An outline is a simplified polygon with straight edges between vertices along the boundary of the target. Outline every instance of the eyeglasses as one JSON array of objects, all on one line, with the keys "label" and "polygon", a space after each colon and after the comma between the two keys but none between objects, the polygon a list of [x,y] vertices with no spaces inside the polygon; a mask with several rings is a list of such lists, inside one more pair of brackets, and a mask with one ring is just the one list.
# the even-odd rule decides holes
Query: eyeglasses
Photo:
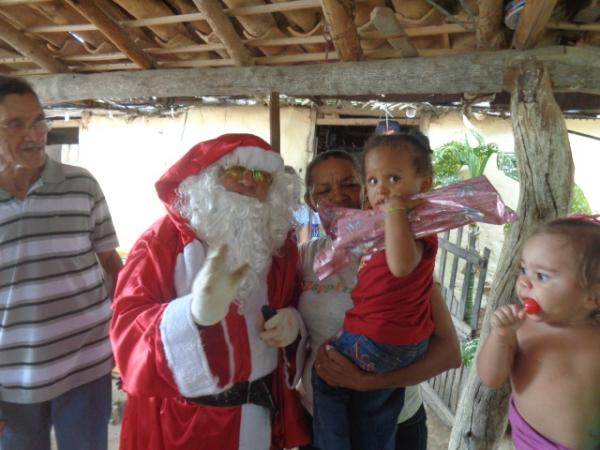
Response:
[{"label": "eyeglasses", "polygon": [[11,134],[17,134],[21,135],[26,134],[32,131],[38,135],[45,134],[49,131],[51,127],[51,123],[46,119],[41,119],[36,121],[29,125],[24,122],[20,120],[13,120],[6,123],[0,123],[0,128],[4,128],[8,130]]},{"label": "eyeglasses", "polygon": [[257,184],[261,184],[270,186],[273,181],[273,177],[271,173],[261,170],[255,169],[251,169],[241,166],[234,166],[223,169],[223,172],[225,175],[230,176],[238,180],[242,179],[244,177],[249,173]]}]

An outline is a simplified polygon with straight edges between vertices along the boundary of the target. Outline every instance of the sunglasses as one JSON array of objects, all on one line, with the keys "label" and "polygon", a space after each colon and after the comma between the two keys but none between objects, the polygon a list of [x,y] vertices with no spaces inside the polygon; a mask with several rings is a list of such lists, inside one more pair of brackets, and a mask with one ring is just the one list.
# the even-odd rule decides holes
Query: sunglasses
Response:
[{"label": "sunglasses", "polygon": [[273,181],[273,177],[271,173],[261,170],[255,169],[251,169],[241,166],[232,166],[223,170],[223,173],[226,175],[239,180],[246,176],[246,175],[250,173],[255,183],[260,184],[266,185],[270,186]]}]

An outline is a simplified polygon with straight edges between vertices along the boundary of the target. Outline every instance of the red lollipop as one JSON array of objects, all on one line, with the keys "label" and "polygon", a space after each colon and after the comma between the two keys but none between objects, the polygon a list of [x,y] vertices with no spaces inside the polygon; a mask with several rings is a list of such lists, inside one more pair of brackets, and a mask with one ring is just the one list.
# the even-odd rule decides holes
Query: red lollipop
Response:
[{"label": "red lollipop", "polygon": [[538,302],[533,299],[528,298],[524,300],[524,307],[527,313],[527,314],[532,315],[538,314],[541,310],[541,308]]}]

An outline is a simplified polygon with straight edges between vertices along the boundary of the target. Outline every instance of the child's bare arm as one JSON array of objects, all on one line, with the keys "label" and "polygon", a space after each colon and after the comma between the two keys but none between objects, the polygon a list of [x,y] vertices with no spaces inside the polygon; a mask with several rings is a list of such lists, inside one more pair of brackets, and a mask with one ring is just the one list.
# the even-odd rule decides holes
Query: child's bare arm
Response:
[{"label": "child's bare arm", "polygon": [[503,306],[497,310],[492,318],[492,330],[490,334],[480,350],[477,357],[477,371],[482,382],[486,385],[492,388],[497,388],[507,381],[511,373],[514,359],[518,345],[516,335],[517,329],[523,324],[526,314],[525,310],[515,305]]},{"label": "child's bare arm", "polygon": [[390,197],[384,205],[384,220],[386,261],[391,273],[397,277],[402,277],[412,272],[418,265],[421,259],[422,253],[422,244],[414,239],[408,221],[408,207],[412,206],[409,201],[396,197]]}]

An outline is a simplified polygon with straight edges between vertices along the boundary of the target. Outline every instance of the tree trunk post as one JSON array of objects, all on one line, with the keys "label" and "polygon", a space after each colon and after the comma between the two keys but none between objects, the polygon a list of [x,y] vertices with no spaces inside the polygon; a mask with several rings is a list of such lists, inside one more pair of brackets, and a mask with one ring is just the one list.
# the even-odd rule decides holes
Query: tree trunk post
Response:
[{"label": "tree trunk post", "polygon": [[[528,235],[539,223],[568,214],[573,182],[574,169],[565,121],[553,95],[549,74],[543,64],[532,58],[514,64],[507,70],[514,71],[511,104],[511,115],[520,180],[520,191],[518,209],[519,221],[510,228],[504,243],[485,312],[480,342],[485,340],[491,329],[491,316],[498,307],[515,301],[514,286],[516,281],[520,247]],[[498,389],[492,390],[481,384],[475,368],[472,368],[465,384],[457,410],[448,450],[491,450],[496,448],[506,429],[508,399],[510,392],[509,382]]]}]

